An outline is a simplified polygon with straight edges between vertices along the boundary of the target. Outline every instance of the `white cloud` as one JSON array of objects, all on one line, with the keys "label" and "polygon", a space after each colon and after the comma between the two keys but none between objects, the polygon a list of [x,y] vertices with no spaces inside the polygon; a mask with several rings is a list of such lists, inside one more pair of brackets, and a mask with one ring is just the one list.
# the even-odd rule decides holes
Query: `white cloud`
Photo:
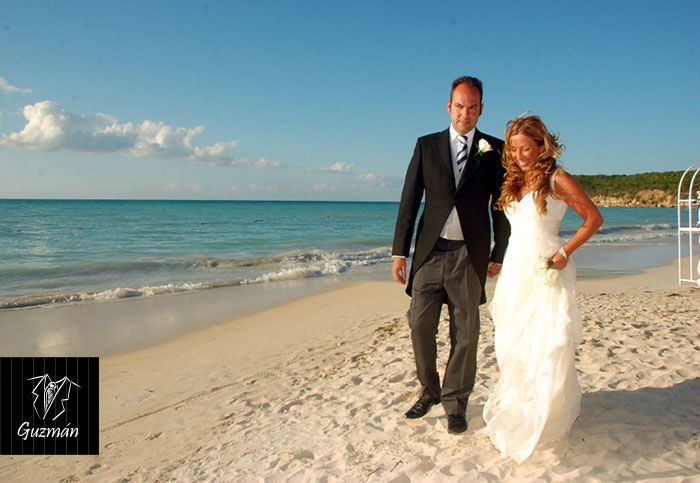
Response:
[{"label": "white cloud", "polygon": [[308,172],[325,172],[345,174],[354,173],[356,168],[354,163],[337,162],[332,165],[328,167],[316,168],[311,168],[305,170]]},{"label": "white cloud", "polygon": [[355,172],[355,166],[353,163],[337,162],[331,166],[327,168],[322,168],[323,171],[329,171],[335,173],[351,173]]},{"label": "white cloud", "polygon": [[369,172],[359,176],[358,178],[362,184],[369,188],[393,189],[396,185],[401,186],[403,179],[395,176],[380,176],[374,173]]},{"label": "white cloud", "polygon": [[12,85],[7,81],[4,77],[0,76],[0,89],[7,93],[14,93],[31,94],[32,90],[28,88],[23,88]]},{"label": "white cloud", "polygon": [[283,164],[278,161],[270,161],[263,158],[253,163],[253,166],[258,169],[279,169],[283,168]]},{"label": "white cloud", "polygon": [[201,125],[191,128],[179,127],[175,128],[161,121],[146,120],[136,125],[130,122],[121,123],[114,116],[100,113],[90,116],[68,112],[54,101],[42,101],[24,107],[22,112],[27,122],[21,131],[0,135],[0,145],[5,145],[46,151],[61,150],[98,153],[103,152],[117,152],[136,157],[152,157],[183,160],[196,164],[212,166],[234,166],[261,169],[280,169],[283,165],[277,161],[269,161],[264,159],[253,161],[234,157],[231,151],[238,146],[239,141],[218,142],[208,146],[195,146],[194,141],[205,129]]}]

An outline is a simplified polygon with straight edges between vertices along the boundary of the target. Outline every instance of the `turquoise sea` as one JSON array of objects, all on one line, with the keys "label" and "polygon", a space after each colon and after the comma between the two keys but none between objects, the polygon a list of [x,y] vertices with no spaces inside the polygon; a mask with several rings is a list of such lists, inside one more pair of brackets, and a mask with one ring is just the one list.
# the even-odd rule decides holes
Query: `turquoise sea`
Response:
[{"label": "turquoise sea", "polygon": [[[390,249],[398,203],[390,202],[214,201],[27,200],[0,200],[0,309],[115,299],[246,284],[266,284],[278,281],[352,273],[389,272]],[[666,263],[676,256],[676,212],[674,208],[603,208],[606,225],[576,258],[580,273],[592,275],[629,271]],[[562,236],[570,236],[581,221],[570,209],[562,225]]]}]

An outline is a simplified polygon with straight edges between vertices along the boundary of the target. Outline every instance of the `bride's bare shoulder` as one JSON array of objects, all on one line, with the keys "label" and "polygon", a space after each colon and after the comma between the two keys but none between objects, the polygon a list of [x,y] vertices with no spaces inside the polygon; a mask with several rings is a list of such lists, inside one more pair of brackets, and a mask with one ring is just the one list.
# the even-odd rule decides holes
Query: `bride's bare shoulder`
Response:
[{"label": "bride's bare shoulder", "polygon": [[553,194],[560,198],[564,198],[568,195],[580,192],[582,189],[576,178],[562,168],[557,168],[552,175],[550,179]]}]

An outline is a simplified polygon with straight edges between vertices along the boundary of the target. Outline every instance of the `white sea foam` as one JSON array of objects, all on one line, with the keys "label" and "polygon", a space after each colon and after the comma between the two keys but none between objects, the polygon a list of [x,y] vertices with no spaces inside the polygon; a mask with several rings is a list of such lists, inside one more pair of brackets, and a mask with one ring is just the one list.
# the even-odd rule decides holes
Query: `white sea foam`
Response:
[{"label": "white sea foam", "polygon": [[668,223],[653,223],[649,224],[620,225],[607,227],[605,226],[600,229],[599,233],[613,233],[631,231],[647,231],[649,232],[670,230],[674,229],[674,226]]},{"label": "white sea foam", "polygon": [[308,253],[289,255],[283,260],[281,269],[276,271],[268,272],[256,277],[245,279],[240,283],[245,284],[267,283],[274,281],[298,279],[340,274],[356,267],[366,266],[391,261],[391,252],[389,248],[379,248],[362,252],[348,253],[331,253],[318,250]]},{"label": "white sea foam", "polygon": [[[675,235],[676,231],[675,225],[664,223],[658,223],[654,224],[644,224],[630,225],[604,226],[597,232],[591,241],[627,241],[644,240],[654,238],[664,238]],[[561,229],[561,236],[566,237],[571,236],[577,231],[578,227]]]},{"label": "white sea foam", "polygon": [[114,289],[93,293],[81,293],[79,298],[83,301],[97,301],[99,302],[132,297],[157,295],[159,294],[180,292],[205,289],[210,287],[204,283],[186,283],[176,284],[170,283],[161,285],[147,286],[137,289],[125,287],[119,287]]},{"label": "white sea foam", "polygon": [[[391,249],[386,247],[354,252],[337,253],[314,250],[307,252],[292,252],[272,257],[265,257],[235,260],[202,259],[197,264],[198,268],[211,271],[215,278],[201,282],[166,283],[135,288],[131,287],[120,287],[92,292],[39,294],[21,297],[0,301],[0,309],[29,307],[43,305],[86,302],[103,302],[120,299],[197,290],[246,284],[256,284],[341,274],[357,267],[368,266],[391,261]],[[242,270],[253,274],[242,281]]]},{"label": "white sea foam", "polygon": [[656,239],[659,240],[671,238],[676,236],[676,231],[669,231],[667,232],[639,232],[627,234],[607,234],[597,235],[592,238],[589,243],[597,244],[612,243],[618,243],[623,244],[628,243],[632,243],[640,241],[647,241]]}]

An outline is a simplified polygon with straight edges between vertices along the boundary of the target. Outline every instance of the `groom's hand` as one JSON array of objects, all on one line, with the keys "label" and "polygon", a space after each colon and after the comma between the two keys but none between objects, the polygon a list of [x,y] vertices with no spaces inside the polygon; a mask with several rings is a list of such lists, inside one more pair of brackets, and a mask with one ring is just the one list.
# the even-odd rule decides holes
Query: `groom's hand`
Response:
[{"label": "groom's hand", "polygon": [[392,276],[395,281],[405,286],[406,282],[406,259],[401,257],[394,257],[392,267]]},{"label": "groom's hand", "polygon": [[487,272],[487,276],[491,278],[494,277],[499,274],[500,270],[501,270],[502,264],[501,264],[494,262],[490,262],[488,263]]}]

